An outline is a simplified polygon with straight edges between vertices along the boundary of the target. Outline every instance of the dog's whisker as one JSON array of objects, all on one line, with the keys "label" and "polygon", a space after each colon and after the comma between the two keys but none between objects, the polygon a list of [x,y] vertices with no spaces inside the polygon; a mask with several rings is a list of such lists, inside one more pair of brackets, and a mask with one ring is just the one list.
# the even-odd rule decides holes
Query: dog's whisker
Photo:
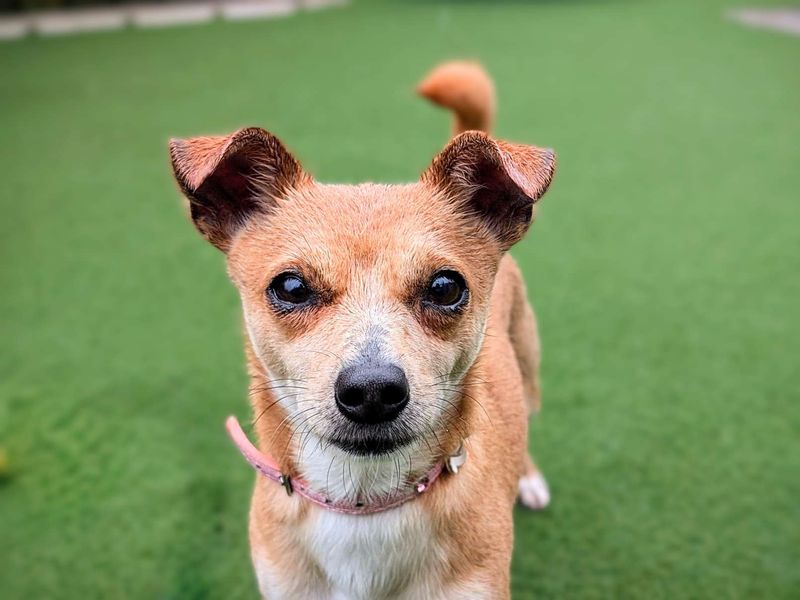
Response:
[{"label": "dog's whisker", "polygon": [[288,453],[289,448],[294,437],[300,430],[302,426],[300,423],[296,423],[296,417],[293,417],[288,420],[285,427],[279,427],[273,436],[273,440],[281,430],[285,428],[290,432],[283,450],[279,456],[278,462],[282,465]]},{"label": "dog's whisker", "polygon": [[399,457],[395,456],[394,458],[394,462],[396,471],[397,483],[395,489],[395,493],[400,490],[401,471],[399,459]]},{"label": "dog's whisker", "polygon": [[[296,415],[287,415],[279,424],[276,428],[271,439],[266,447],[271,447],[274,442],[276,437],[282,432],[285,427],[290,426],[292,421],[298,416]],[[310,408],[306,410],[311,410]]]},{"label": "dog's whisker", "polygon": [[307,390],[308,388],[304,386],[297,385],[283,384],[276,384],[274,385],[264,385],[254,386],[249,389],[250,395],[253,395],[254,393],[270,391],[288,389],[296,389]]},{"label": "dog's whisker", "polygon": [[327,470],[326,479],[326,484],[325,488],[326,490],[330,490],[330,474],[334,463],[336,458],[336,457],[335,453],[331,458],[329,466]]},{"label": "dog's whisker", "polygon": [[346,462],[342,462],[341,483],[342,488],[345,492],[346,494],[347,490],[345,478],[345,469],[347,462],[345,461]]},{"label": "dog's whisker", "polygon": [[450,401],[445,398],[441,398],[453,411],[452,417],[454,418],[452,425],[456,431],[462,439],[466,439],[468,437],[466,433],[459,428],[459,423],[463,423],[468,428],[468,424],[464,418],[460,414],[458,407]]},{"label": "dog's whisker", "polygon": [[[304,437],[307,441],[309,435],[313,432],[315,424],[319,422],[319,417],[312,424],[313,415],[310,417],[305,417],[304,415],[317,409],[312,406],[294,415],[291,424],[294,430],[287,441],[282,455],[282,459],[285,458],[290,448],[295,435],[300,434],[301,444]],[[302,451],[298,454],[302,457]]]},{"label": "dog's whisker", "polygon": [[252,425],[255,426],[262,417],[272,408],[276,405],[285,400],[291,396],[285,396],[283,397],[279,397],[268,405],[268,406],[261,411],[252,422]]},{"label": "dog's whisker", "polygon": [[348,473],[349,481],[350,479],[351,488],[354,494],[358,494],[359,490],[353,478],[352,469],[352,465],[351,461],[346,461]]},{"label": "dog's whisker", "polygon": [[[487,410],[479,400],[469,393],[463,390],[450,390],[446,389],[443,391],[448,391],[452,393],[458,393],[462,397],[468,400],[475,402],[481,409],[489,421],[493,428],[494,424]],[[445,400],[444,398],[441,399]]]},{"label": "dog's whisker", "polygon": [[323,350],[315,349],[304,348],[299,350],[299,352],[307,352],[319,354],[337,360],[340,364],[344,362],[341,356],[332,352]]},{"label": "dog's whisker", "polygon": [[[306,445],[311,438],[317,425],[319,424],[322,418],[321,416],[317,416],[313,423],[308,424],[307,432],[305,436],[301,441],[300,446],[298,453],[301,457],[305,456],[305,451]],[[315,448],[308,456],[309,459],[313,455],[315,451],[319,449],[319,439],[317,436],[317,444]]]}]

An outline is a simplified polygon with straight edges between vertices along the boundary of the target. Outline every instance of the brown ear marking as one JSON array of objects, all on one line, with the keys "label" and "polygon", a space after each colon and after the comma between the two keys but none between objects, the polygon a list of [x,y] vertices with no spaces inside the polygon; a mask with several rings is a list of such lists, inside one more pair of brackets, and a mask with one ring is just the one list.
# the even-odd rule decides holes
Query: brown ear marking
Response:
[{"label": "brown ear marking", "polygon": [[239,130],[231,135],[170,140],[169,149],[174,175],[183,193],[189,201],[192,218],[198,230],[214,245],[224,251],[228,250],[232,236],[254,212],[268,213],[275,199],[311,180],[296,160],[276,137],[261,128],[252,127]]},{"label": "brown ear marking", "polygon": [[503,249],[507,249],[522,238],[530,223],[534,204],[547,190],[555,171],[555,155],[553,150],[495,140],[482,132],[470,131],[457,136],[434,159],[431,165],[423,175],[422,180],[443,190],[478,217],[500,243]]}]

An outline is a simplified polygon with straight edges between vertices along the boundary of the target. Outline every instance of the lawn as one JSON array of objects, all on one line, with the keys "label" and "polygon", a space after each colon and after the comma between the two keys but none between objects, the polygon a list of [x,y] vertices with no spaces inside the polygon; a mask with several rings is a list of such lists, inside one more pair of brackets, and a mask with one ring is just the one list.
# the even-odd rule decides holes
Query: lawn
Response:
[{"label": "lawn", "polygon": [[532,429],[532,445],[551,482],[554,502],[544,514],[516,513],[513,598],[796,598],[800,589],[800,112],[800,38],[742,27],[723,18],[724,0],[543,1],[535,2],[359,2],[347,8],[269,21],[106,33],[0,44],[0,114],[2,181],[0,231],[0,446],[7,449],[11,471],[0,484],[0,598],[255,598],[245,530],[252,474],[225,438],[222,419],[231,411],[248,418],[237,296],[225,278],[223,258],[188,225],[169,173],[165,147],[168,136],[230,131],[242,125],[261,125],[280,135],[321,181],[413,180],[449,136],[447,116],[412,96],[412,86],[435,62],[452,57],[479,57],[496,77],[500,101],[497,136],[551,146],[559,152],[559,172],[530,235],[516,250],[541,322],[544,350],[544,411]]}]

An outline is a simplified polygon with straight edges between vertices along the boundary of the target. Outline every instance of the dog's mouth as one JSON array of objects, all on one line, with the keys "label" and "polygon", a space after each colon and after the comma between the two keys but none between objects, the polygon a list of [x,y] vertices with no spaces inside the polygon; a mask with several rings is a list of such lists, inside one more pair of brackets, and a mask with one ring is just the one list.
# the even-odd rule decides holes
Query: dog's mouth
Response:
[{"label": "dog's mouth", "polygon": [[404,433],[391,435],[387,432],[385,433],[350,435],[337,435],[329,438],[329,441],[338,448],[348,453],[358,456],[379,456],[389,454],[414,442],[416,438],[412,435]]}]

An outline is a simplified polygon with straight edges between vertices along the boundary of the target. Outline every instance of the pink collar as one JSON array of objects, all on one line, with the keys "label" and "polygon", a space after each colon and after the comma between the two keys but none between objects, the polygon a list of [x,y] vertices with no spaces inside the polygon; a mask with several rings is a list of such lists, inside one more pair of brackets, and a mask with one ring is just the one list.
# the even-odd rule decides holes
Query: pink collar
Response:
[{"label": "pink collar", "polygon": [[424,476],[416,481],[412,489],[399,492],[375,504],[339,502],[334,502],[319,493],[312,490],[307,482],[300,478],[292,478],[282,472],[279,466],[274,460],[257,449],[248,439],[236,417],[230,415],[226,421],[226,428],[233,442],[250,465],[267,478],[279,483],[286,489],[288,495],[295,493],[319,506],[338,513],[353,515],[373,514],[397,507],[417,497],[428,490],[445,470],[454,474],[466,462],[466,453],[463,444],[459,447],[458,453],[437,464]]}]

